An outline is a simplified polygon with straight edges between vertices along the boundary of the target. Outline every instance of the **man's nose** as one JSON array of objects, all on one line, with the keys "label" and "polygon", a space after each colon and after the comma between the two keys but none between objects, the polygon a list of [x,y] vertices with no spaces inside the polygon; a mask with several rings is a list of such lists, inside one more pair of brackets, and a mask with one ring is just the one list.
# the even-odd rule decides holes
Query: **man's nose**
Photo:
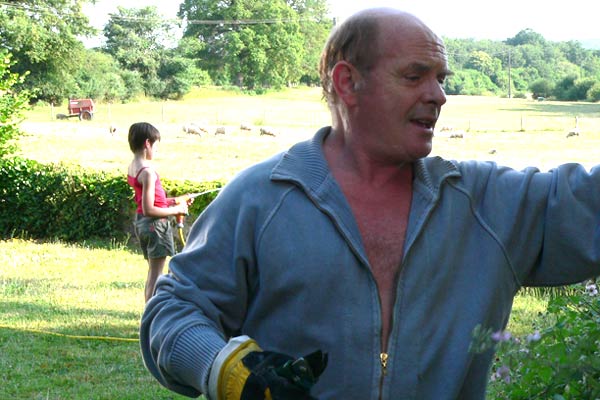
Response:
[{"label": "man's nose", "polygon": [[436,79],[431,81],[427,86],[424,93],[425,99],[424,99],[426,103],[432,103],[438,105],[436,106],[441,106],[446,103],[447,100],[444,88],[443,89],[443,84]]}]

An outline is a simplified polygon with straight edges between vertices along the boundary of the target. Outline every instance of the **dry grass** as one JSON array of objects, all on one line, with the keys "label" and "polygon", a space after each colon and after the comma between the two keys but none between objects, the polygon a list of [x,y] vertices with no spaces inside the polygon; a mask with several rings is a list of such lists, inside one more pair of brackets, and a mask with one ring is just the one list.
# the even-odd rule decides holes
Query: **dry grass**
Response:
[{"label": "dry grass", "polygon": [[[127,129],[131,123],[144,120],[155,124],[161,131],[163,137],[156,162],[161,174],[172,179],[200,181],[227,180],[243,168],[290,147],[295,142],[311,137],[318,127],[329,124],[329,117],[318,88],[298,88],[257,97],[209,89],[198,90],[181,102],[143,102],[121,105],[100,104],[92,122],[81,122],[75,119],[60,121],[52,119],[50,107],[40,107],[30,113],[21,128],[28,134],[19,140],[24,156],[45,162],[67,161],[91,168],[124,172],[131,158],[127,142]],[[516,168],[536,166],[545,171],[563,162],[579,162],[589,168],[597,163],[600,140],[600,105],[587,103],[543,102],[520,99],[450,96],[436,128],[440,134],[435,140],[433,154],[456,160],[469,159],[490,160]],[[191,121],[209,127],[209,132],[201,136],[183,133],[182,127]],[[276,137],[259,136],[259,126],[271,126],[279,133]],[[442,137],[441,130],[445,127],[464,134],[462,139]],[[574,127],[576,115],[579,119],[580,137],[566,138],[566,134]],[[213,135],[218,126],[227,127],[227,135]],[[255,126],[253,131],[240,130],[241,123]],[[112,136],[108,128],[111,124],[118,128]]]}]

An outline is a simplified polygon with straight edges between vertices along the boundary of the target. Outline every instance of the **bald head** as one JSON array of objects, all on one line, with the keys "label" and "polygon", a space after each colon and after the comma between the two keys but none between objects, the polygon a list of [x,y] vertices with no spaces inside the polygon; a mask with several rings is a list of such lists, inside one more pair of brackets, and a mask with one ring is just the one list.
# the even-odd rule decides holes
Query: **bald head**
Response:
[{"label": "bald head", "polygon": [[331,75],[332,68],[340,61],[345,61],[351,64],[363,74],[367,74],[386,50],[386,45],[390,44],[386,38],[393,37],[397,40],[405,35],[402,34],[418,31],[437,39],[437,36],[420,20],[412,14],[392,8],[373,8],[360,11],[348,18],[341,24],[333,29],[326,43],[321,57],[319,70],[324,96],[331,105],[337,103],[337,96],[332,84]]}]

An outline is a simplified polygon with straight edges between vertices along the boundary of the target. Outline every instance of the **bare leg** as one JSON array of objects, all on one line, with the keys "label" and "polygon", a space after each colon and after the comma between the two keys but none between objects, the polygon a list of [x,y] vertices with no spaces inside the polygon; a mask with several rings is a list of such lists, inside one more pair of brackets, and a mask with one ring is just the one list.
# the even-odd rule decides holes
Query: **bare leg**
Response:
[{"label": "bare leg", "polygon": [[145,301],[147,302],[152,296],[154,292],[155,286],[157,280],[163,273],[164,268],[166,260],[166,256],[161,258],[152,258],[148,259],[149,266],[147,278],[145,286]]}]

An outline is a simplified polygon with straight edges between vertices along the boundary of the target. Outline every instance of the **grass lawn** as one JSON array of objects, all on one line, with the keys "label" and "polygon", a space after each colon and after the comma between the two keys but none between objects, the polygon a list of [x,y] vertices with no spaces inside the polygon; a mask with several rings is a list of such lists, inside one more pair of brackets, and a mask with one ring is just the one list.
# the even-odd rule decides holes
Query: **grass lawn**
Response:
[{"label": "grass lawn", "polygon": [[1,372],[0,399],[184,399],[162,388],[144,368],[139,350],[138,333],[139,320],[144,306],[143,291],[146,267],[142,256],[124,247],[99,247],[92,245],[70,245],[59,243],[42,243],[13,239],[0,242],[0,262],[3,267],[0,273],[0,299],[2,310],[0,314],[0,367]]},{"label": "grass lawn", "polygon": [[[145,262],[140,254],[123,246],[73,245],[61,243],[42,243],[17,239],[0,241],[0,301],[2,309],[0,316],[0,381],[0,399],[42,399],[46,400],[99,399],[185,399],[160,386],[144,368],[139,349],[138,326],[143,308],[143,289],[146,270]],[[544,311],[545,301],[531,296],[517,296],[509,328],[516,335],[530,333],[540,322],[538,314]]]}]

